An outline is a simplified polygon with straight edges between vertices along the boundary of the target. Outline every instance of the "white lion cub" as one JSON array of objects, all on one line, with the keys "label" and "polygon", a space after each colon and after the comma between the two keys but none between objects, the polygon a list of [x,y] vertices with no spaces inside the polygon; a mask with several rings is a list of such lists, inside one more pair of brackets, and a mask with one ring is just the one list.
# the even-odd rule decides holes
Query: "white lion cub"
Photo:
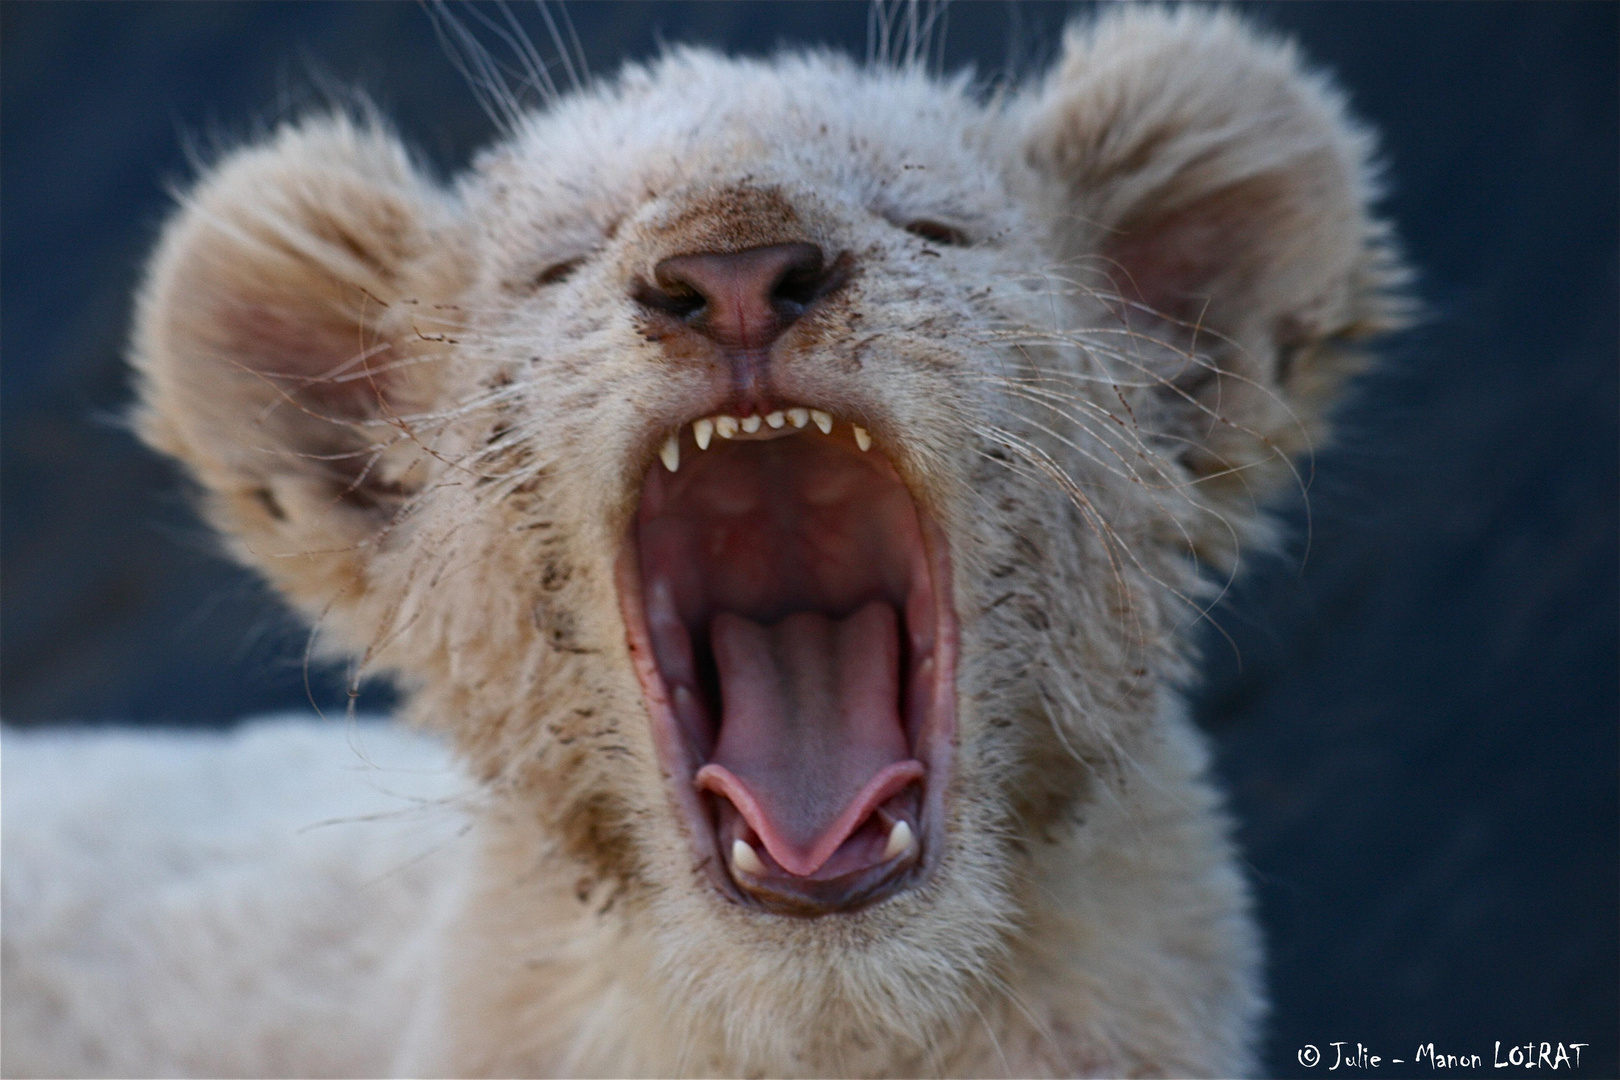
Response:
[{"label": "white lion cub", "polygon": [[[1233,1076],[1254,1070],[1260,946],[1202,746],[1175,692],[1192,671],[1180,635],[1241,553],[1267,541],[1263,499],[1296,481],[1288,455],[1315,443],[1362,340],[1398,322],[1401,272],[1386,227],[1372,215],[1371,140],[1293,50],[1219,11],[1120,10],[1067,33],[1061,62],[1038,84],[986,101],[964,82],[812,52],[758,62],[681,49],[530,114],[449,189],[430,181],[383,126],[346,115],[307,118],[223,159],[200,179],[168,226],[141,291],[133,351],[145,438],[188,464],[232,549],[310,616],[326,645],[405,688],[407,721],[442,738],[284,723],[113,754],[98,740],[7,740],[6,1073],[216,1074]],[[366,747],[383,746],[433,790],[404,803]],[[173,813],[120,811],[160,789]]]}]

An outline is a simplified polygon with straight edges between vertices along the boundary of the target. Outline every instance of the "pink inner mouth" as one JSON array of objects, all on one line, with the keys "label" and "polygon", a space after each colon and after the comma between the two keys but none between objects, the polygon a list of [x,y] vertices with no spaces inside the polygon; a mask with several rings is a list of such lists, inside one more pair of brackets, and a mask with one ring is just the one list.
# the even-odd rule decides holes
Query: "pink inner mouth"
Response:
[{"label": "pink inner mouth", "polygon": [[[945,771],[948,681],[938,638],[955,631],[938,598],[918,513],[907,489],[879,450],[861,452],[851,441],[807,432],[767,441],[721,441],[702,452],[685,435],[677,474],[656,463],[647,474],[633,539],[640,575],[620,574],[632,646],[641,646],[638,669],[659,733],[665,764],[692,785],[688,808],[727,860],[739,838],[755,849],[764,870],[745,874],[732,865],[734,884],[757,895],[814,896],[818,911],[864,902],[918,860],[932,773]],[[901,855],[889,848],[890,831],[903,820],[917,841]]]}]

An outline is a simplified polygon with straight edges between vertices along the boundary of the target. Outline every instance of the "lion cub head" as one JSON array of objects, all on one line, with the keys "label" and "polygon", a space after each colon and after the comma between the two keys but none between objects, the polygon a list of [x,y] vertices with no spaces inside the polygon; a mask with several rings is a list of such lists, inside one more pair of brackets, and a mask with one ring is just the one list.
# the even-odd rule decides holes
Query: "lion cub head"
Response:
[{"label": "lion cub head", "polygon": [[523,881],[616,898],[614,916],[647,940],[651,969],[692,1002],[728,1001],[739,1029],[760,1000],[779,1018],[843,1003],[874,1030],[922,1030],[950,1016],[1017,930],[1030,844],[1085,803],[1093,780],[1157,722],[1166,685],[1185,674],[1175,632],[1194,618],[1202,562],[1220,574],[1265,532],[1258,501],[1293,478],[1287,455],[1310,445],[1353,357],[1342,345],[1390,323],[1395,263],[1369,207],[1369,144],[1326,83],[1222,13],[1138,11],[1069,32],[1062,61],[1040,84],[987,101],[968,84],[814,53],[754,62],[680,50],[528,117],[448,188],[434,184],[376,121],[338,114],[291,124],[209,170],[168,227],[142,294],[134,348],[146,438],[189,464],[233,549],[311,617],[325,642],[406,687],[414,719],[449,733],[545,873]]}]

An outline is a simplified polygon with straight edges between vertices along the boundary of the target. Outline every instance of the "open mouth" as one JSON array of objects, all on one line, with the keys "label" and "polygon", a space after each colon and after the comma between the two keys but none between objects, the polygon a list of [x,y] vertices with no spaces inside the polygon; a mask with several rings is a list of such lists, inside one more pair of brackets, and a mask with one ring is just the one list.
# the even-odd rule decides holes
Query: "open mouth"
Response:
[{"label": "open mouth", "polygon": [[864,907],[906,888],[935,860],[953,734],[955,626],[949,607],[946,546],[871,436],[820,411],[795,408],[753,416],[700,418],[672,435],[644,480],[640,507],[618,567],[621,604],[655,738],[695,842],[722,892],[782,914],[815,915]]}]

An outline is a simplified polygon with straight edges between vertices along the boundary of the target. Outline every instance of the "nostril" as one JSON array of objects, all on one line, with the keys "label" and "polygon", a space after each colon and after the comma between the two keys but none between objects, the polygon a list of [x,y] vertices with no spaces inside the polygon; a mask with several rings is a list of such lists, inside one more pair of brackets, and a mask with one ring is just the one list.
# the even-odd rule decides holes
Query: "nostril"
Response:
[{"label": "nostril", "polygon": [[699,313],[707,304],[707,300],[703,295],[682,282],[674,281],[657,286],[639,279],[632,290],[632,298],[643,306],[669,314],[679,319],[687,319]]},{"label": "nostril", "polygon": [[812,268],[796,268],[784,275],[771,292],[771,303],[781,314],[796,316],[821,296],[824,277],[818,258],[817,265]]},{"label": "nostril", "polygon": [[804,258],[787,268],[771,292],[771,303],[781,316],[796,318],[817,301],[840,288],[848,280],[852,259],[848,252],[841,253],[830,265],[824,265],[821,249],[807,245],[808,251]]}]

